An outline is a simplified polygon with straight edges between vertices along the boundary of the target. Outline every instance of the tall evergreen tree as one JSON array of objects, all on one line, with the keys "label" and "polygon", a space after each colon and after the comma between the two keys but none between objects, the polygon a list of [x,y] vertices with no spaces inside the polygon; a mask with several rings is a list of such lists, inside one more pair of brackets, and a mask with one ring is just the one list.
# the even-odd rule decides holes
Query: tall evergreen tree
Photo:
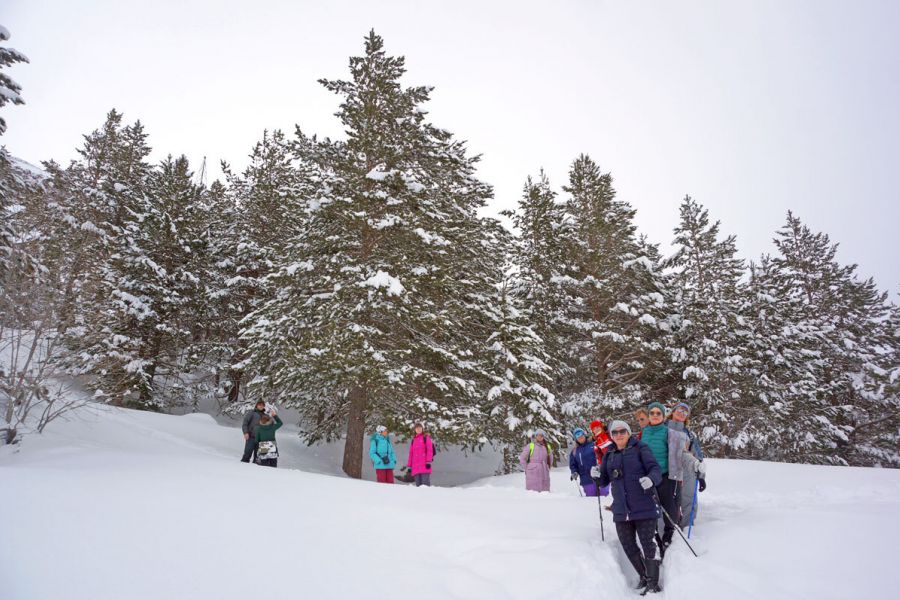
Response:
[{"label": "tall evergreen tree", "polygon": [[637,236],[633,208],[625,202],[617,199],[610,174],[603,174],[597,164],[586,155],[581,155],[573,162],[566,191],[571,195],[565,204],[571,230],[570,247],[566,249],[565,270],[557,279],[567,298],[560,324],[572,332],[570,361],[578,369],[571,381],[567,410],[583,419],[602,410],[606,412],[648,401],[656,392],[649,383],[655,370],[662,369],[661,325],[668,317],[664,293],[665,285],[658,269],[656,249]]},{"label": "tall evergreen tree", "polygon": [[678,395],[692,404],[697,428],[707,433],[705,441],[715,449],[741,439],[746,420],[732,418],[734,405],[738,403],[742,392],[741,377],[748,366],[743,356],[749,337],[749,331],[741,315],[744,293],[740,281],[744,271],[743,261],[738,258],[734,235],[719,240],[719,222],[711,223],[706,209],[687,196],[680,207],[680,224],[675,228],[674,253],[664,264],[672,271],[671,281],[675,318],[668,343],[674,368]]},{"label": "tall evergreen tree", "polygon": [[[874,440],[885,435],[896,436],[895,423],[878,420],[882,414],[896,409],[898,399],[887,394],[886,380],[891,366],[883,359],[890,354],[891,334],[884,328],[890,317],[890,306],[871,280],[861,282],[855,275],[856,265],[842,266],[836,259],[837,248],[824,233],[815,233],[789,212],[787,222],[774,240],[780,254],[774,259],[781,295],[780,302],[790,310],[790,333],[804,342],[801,351],[809,368],[813,370],[814,391],[791,405],[791,421],[805,436],[796,436],[786,458],[797,461],[848,464],[848,453],[857,453],[859,449],[850,442],[860,438],[858,428],[871,427],[875,420],[884,425],[881,430],[873,429],[868,432]],[[873,450],[879,445],[871,442],[868,447]]]},{"label": "tall evergreen tree", "polygon": [[326,88],[344,97],[337,115],[348,133],[346,142],[321,142],[299,136],[297,150],[309,164],[319,166],[320,185],[310,199],[308,226],[286,247],[285,260],[271,279],[278,291],[275,298],[250,316],[245,334],[256,369],[266,376],[256,380],[302,412],[308,441],[337,436],[345,428],[344,472],[360,477],[365,424],[380,421],[391,427],[405,427],[423,418],[448,441],[484,441],[477,401],[481,383],[487,378],[473,352],[488,324],[481,299],[489,297],[496,258],[485,244],[485,224],[475,213],[490,195],[490,188],[473,177],[475,161],[450,134],[427,123],[421,105],[429,99],[430,87],[401,87],[405,59],[385,55],[382,39],[373,32],[366,39],[365,56],[350,58],[351,81],[322,81]]},{"label": "tall evergreen tree", "polygon": [[[12,48],[0,46],[0,108],[9,103],[16,105],[20,105],[24,104],[24,100],[21,95],[21,86],[7,74],[1,70],[14,64],[23,62],[28,63],[28,58],[22,53]],[[0,42],[5,42],[10,39],[10,32],[0,24]],[[4,134],[6,130],[6,120],[0,115],[0,135]]]}]

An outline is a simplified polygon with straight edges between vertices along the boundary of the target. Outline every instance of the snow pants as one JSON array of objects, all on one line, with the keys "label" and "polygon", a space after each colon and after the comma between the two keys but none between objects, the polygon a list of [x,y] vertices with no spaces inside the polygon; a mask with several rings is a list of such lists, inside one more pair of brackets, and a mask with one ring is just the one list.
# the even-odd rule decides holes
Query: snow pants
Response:
[{"label": "snow pants", "polygon": [[682,485],[681,498],[680,503],[682,516],[679,525],[685,530],[690,524],[692,506],[694,511],[694,519],[696,523],[697,512],[699,508],[699,504],[695,505],[693,504],[697,481],[696,472],[691,469],[686,469]]},{"label": "snow pants", "polygon": [[376,478],[379,483],[383,483],[394,484],[394,474],[392,469],[376,469]]},{"label": "snow pants", "polygon": [[414,479],[416,487],[418,487],[423,485],[431,487],[430,479],[431,473],[420,473],[415,475],[414,474]]},{"label": "snow pants", "polygon": [[[658,560],[660,556],[655,537],[657,526],[655,518],[630,521],[620,521],[615,523],[617,534],[623,550],[638,574],[642,577],[646,575],[644,560]],[[636,538],[640,540],[640,545],[643,550],[643,555],[637,544]]]},{"label": "snow pants", "polygon": [[262,466],[275,467],[277,468],[277,464],[278,458],[273,458],[275,459],[262,459],[258,461],[258,464]]},{"label": "snow pants", "polygon": [[240,462],[250,462],[252,456],[253,462],[256,462],[258,445],[254,437],[251,437],[245,441],[245,446],[243,455]]},{"label": "snow pants", "polygon": [[676,481],[668,478],[667,474],[663,474],[663,481],[656,489],[659,497],[659,501],[662,508],[669,516],[672,520],[666,519],[664,515],[661,517],[664,522],[662,540],[666,546],[670,543],[674,534],[674,527],[671,522],[679,523],[680,519],[680,498],[681,482]]}]

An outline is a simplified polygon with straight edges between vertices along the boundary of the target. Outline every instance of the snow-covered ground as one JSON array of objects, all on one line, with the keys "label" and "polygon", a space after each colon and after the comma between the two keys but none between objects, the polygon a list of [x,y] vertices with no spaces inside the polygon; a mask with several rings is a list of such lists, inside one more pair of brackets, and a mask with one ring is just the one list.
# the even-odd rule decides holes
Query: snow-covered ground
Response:
[{"label": "snow-covered ground", "polygon": [[[287,426],[279,432],[283,468],[271,469],[240,463],[241,433],[204,415],[170,416],[107,408],[93,408],[66,422],[54,423],[43,436],[29,436],[18,451],[3,447],[0,457],[0,594],[2,600],[318,599],[358,597],[461,599],[627,598],[636,579],[619,548],[609,513],[605,513],[606,541],[601,541],[597,500],[579,497],[564,468],[554,472],[552,494],[525,493],[522,474],[482,479],[461,487],[420,489],[404,485],[388,486],[340,477],[338,447],[309,448],[296,441]],[[798,599],[896,598],[897,541],[900,537],[900,471],[789,465],[758,462],[711,460],[701,515],[691,541],[702,555],[695,559],[678,539],[664,563],[660,598],[700,600],[745,598]],[[449,451],[439,455],[436,464],[471,465],[473,472],[493,470],[496,456],[463,458]]]}]

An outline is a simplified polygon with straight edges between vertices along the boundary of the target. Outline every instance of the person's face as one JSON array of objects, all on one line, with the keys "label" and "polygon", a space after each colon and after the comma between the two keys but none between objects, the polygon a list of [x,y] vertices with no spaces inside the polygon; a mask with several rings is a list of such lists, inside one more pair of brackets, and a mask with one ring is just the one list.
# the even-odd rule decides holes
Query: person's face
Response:
[{"label": "person's face", "polygon": [[578,444],[583,444],[586,442],[586,438],[584,435],[580,435],[576,440]]},{"label": "person's face", "polygon": [[687,419],[688,415],[687,410],[683,407],[679,407],[674,410],[673,415],[673,420],[679,422],[683,422]]},{"label": "person's face", "polygon": [[657,425],[662,423],[664,416],[662,412],[659,408],[654,408],[649,411],[649,421],[651,425]]},{"label": "person's face", "polygon": [[650,423],[649,418],[646,412],[642,412],[637,415],[637,421],[641,428],[645,427]]},{"label": "person's face", "polygon": [[416,426],[415,429],[415,433],[418,434],[422,434],[423,432],[423,428],[420,426]]},{"label": "person's face", "polygon": [[261,412],[265,410],[265,403],[257,403],[255,409]]},{"label": "person's face", "polygon": [[543,435],[539,434],[538,433],[535,437],[536,441],[541,442],[545,441]]},{"label": "person's face", "polygon": [[388,432],[389,431],[385,430],[381,432],[382,437],[383,436],[386,437],[388,436]]},{"label": "person's face", "polygon": [[626,446],[630,436],[627,429],[621,428],[610,432],[610,435],[613,441],[616,445],[618,449],[622,449]]},{"label": "person's face", "polygon": [[595,438],[598,438],[601,434],[602,432],[602,428],[598,427],[591,430]]}]

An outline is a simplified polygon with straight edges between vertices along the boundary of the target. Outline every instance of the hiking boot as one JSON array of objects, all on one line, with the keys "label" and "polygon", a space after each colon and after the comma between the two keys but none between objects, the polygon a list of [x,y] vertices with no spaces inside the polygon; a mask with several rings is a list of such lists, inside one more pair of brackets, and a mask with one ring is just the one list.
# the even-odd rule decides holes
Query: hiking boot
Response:
[{"label": "hiking boot", "polygon": [[647,577],[647,585],[641,593],[642,596],[651,593],[657,593],[663,591],[659,585],[659,574],[660,560],[644,560]]}]

